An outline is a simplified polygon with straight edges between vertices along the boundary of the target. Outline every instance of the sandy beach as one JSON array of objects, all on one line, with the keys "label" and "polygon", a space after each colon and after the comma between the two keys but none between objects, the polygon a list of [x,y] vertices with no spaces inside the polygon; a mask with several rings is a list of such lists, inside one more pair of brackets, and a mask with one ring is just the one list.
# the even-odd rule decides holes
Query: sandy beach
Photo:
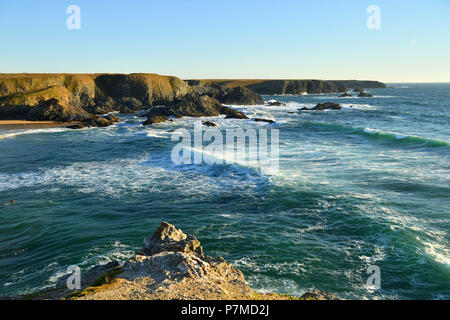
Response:
[{"label": "sandy beach", "polygon": [[9,130],[32,129],[49,128],[56,127],[63,127],[74,124],[78,123],[80,122],[69,122],[47,121],[34,121],[12,120],[0,120],[0,130]]}]

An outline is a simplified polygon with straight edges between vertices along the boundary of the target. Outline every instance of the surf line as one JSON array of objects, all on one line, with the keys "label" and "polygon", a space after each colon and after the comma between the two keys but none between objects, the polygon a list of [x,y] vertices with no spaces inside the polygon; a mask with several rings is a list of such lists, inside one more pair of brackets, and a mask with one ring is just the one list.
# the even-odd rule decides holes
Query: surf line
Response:
[{"label": "surf line", "polygon": [[[251,128],[245,130],[241,128],[229,129],[225,129],[225,139],[221,130],[216,128],[211,128],[204,130],[201,122],[197,120],[194,124],[194,130],[193,137],[189,130],[182,128],[176,130],[172,132],[171,141],[175,141],[180,142],[172,149],[171,156],[172,161],[175,165],[204,164],[210,165],[217,164],[235,164],[252,166],[253,165],[258,165],[264,174],[276,174],[279,169],[279,130],[262,128],[258,130]],[[270,132],[270,153],[269,150],[269,130]],[[202,146],[205,141],[208,145]]]}]

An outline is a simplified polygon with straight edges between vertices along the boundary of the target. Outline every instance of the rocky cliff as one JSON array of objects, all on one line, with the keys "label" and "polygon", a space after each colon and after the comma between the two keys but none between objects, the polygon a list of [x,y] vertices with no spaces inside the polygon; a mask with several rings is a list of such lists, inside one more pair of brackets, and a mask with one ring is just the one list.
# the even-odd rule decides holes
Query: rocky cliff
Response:
[{"label": "rocky cliff", "polygon": [[[244,117],[229,108],[222,108],[220,104],[235,105],[246,105],[265,104],[260,94],[290,94],[346,92],[348,87],[369,88],[377,88],[386,87],[382,83],[374,81],[358,81],[290,80],[192,80],[184,81],[175,77],[141,73],[137,74],[0,74],[0,120],[27,120],[78,121],[83,123],[72,128],[82,128],[88,126],[101,126],[110,125],[115,122],[100,115],[116,111],[123,113],[129,113],[159,105],[167,105],[167,111],[158,110],[157,118],[147,120],[148,125],[164,119],[160,116],[203,116],[224,114],[230,117]],[[212,99],[206,104],[199,103],[206,101],[205,95]]]},{"label": "rocky cliff", "polygon": [[[57,99],[58,103],[69,112],[84,113],[81,109],[88,112],[98,105],[103,103],[109,99],[137,99],[137,105],[149,107],[156,104],[170,102],[185,95],[188,91],[188,84],[184,81],[175,77],[152,74],[131,74],[127,75],[121,74],[0,74],[0,119],[29,119],[29,112],[35,107],[50,99]],[[34,111],[34,119],[46,117],[37,116]],[[71,119],[53,119],[62,121]]]},{"label": "rocky cliff", "polygon": [[386,88],[385,84],[377,81],[340,80],[319,80],[306,79],[302,80],[188,80],[189,85],[193,85],[204,86],[219,85],[226,88],[245,87],[259,94],[269,95],[280,94],[299,94],[308,93],[312,94],[325,93],[333,93],[344,92],[349,88],[354,88],[358,87],[365,88]]},{"label": "rocky cliff", "polygon": [[307,300],[333,300],[337,298],[331,294],[324,292],[309,292],[299,297],[277,294],[261,294],[256,292],[248,286],[242,273],[221,257],[211,257],[204,254],[203,249],[199,241],[193,235],[187,235],[181,230],[166,222],[162,222],[153,235],[144,239],[144,245],[138,253],[126,261],[122,266],[116,261],[101,266],[97,266],[82,274],[80,290],[69,290],[66,285],[69,275],[60,278],[56,287],[30,295],[19,297],[23,299],[52,299],[97,300],[219,300],[225,299],[230,300],[253,299],[280,300],[298,299]]}]

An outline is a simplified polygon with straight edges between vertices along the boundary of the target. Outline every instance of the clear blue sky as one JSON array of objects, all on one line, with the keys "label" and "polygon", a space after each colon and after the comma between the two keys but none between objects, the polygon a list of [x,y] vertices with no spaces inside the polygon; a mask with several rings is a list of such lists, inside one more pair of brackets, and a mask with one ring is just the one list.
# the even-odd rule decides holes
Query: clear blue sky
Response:
[{"label": "clear blue sky", "polygon": [[[339,0],[318,0],[312,1],[290,0],[269,1],[261,0],[141,0],[116,1],[108,0],[25,0],[0,0],[0,72],[65,72],[82,73],[105,72],[113,73],[150,72],[174,75],[184,78],[278,78],[371,79],[389,82],[450,82],[450,1],[446,0]],[[381,7],[381,30],[370,30],[366,27],[367,7],[373,4]],[[66,29],[67,7],[74,4],[81,8],[81,30]]]}]

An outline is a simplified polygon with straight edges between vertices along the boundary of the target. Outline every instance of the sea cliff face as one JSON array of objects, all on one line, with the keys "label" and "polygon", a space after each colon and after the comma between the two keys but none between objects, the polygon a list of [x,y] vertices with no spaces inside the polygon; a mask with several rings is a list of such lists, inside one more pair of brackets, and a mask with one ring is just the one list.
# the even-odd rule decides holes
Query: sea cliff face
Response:
[{"label": "sea cliff face", "polygon": [[200,85],[204,86],[219,85],[226,88],[245,87],[259,94],[269,95],[298,94],[308,93],[312,94],[345,92],[349,88],[385,88],[386,84],[376,81],[341,80],[317,80],[306,79],[302,80],[188,80],[189,85]]},{"label": "sea cliff face", "polygon": [[[165,103],[184,96],[188,90],[188,84],[184,81],[175,77],[152,74],[131,74],[127,75],[121,74],[2,74],[0,78],[0,119],[28,119],[28,115],[31,109],[50,99],[57,99],[59,104],[65,108],[82,108],[86,110],[105,101],[109,98],[114,99],[132,98],[136,99],[144,106],[149,106],[161,103]],[[53,119],[62,121],[71,119]]]},{"label": "sea cliff face", "polygon": [[[204,101],[204,95],[215,100],[208,105],[220,104],[235,105],[248,105],[265,104],[260,94],[272,95],[277,94],[329,93],[346,92],[349,86],[363,88],[386,87],[382,83],[374,81],[356,81],[292,80],[192,80],[184,81],[176,77],[140,73],[136,74],[0,74],[0,120],[27,120],[78,121],[83,123],[72,128],[82,128],[88,126],[107,126],[115,122],[98,116],[113,112],[130,113],[143,109],[150,109],[154,106],[165,105],[168,109],[161,114],[165,116],[174,116],[178,114],[186,116],[209,116],[212,108],[206,108],[197,101]],[[219,106],[213,113],[236,117],[232,110],[225,109]],[[175,115],[168,111],[178,109]],[[154,119],[150,119],[147,123],[154,123]],[[203,108],[209,112],[202,112]]]}]

